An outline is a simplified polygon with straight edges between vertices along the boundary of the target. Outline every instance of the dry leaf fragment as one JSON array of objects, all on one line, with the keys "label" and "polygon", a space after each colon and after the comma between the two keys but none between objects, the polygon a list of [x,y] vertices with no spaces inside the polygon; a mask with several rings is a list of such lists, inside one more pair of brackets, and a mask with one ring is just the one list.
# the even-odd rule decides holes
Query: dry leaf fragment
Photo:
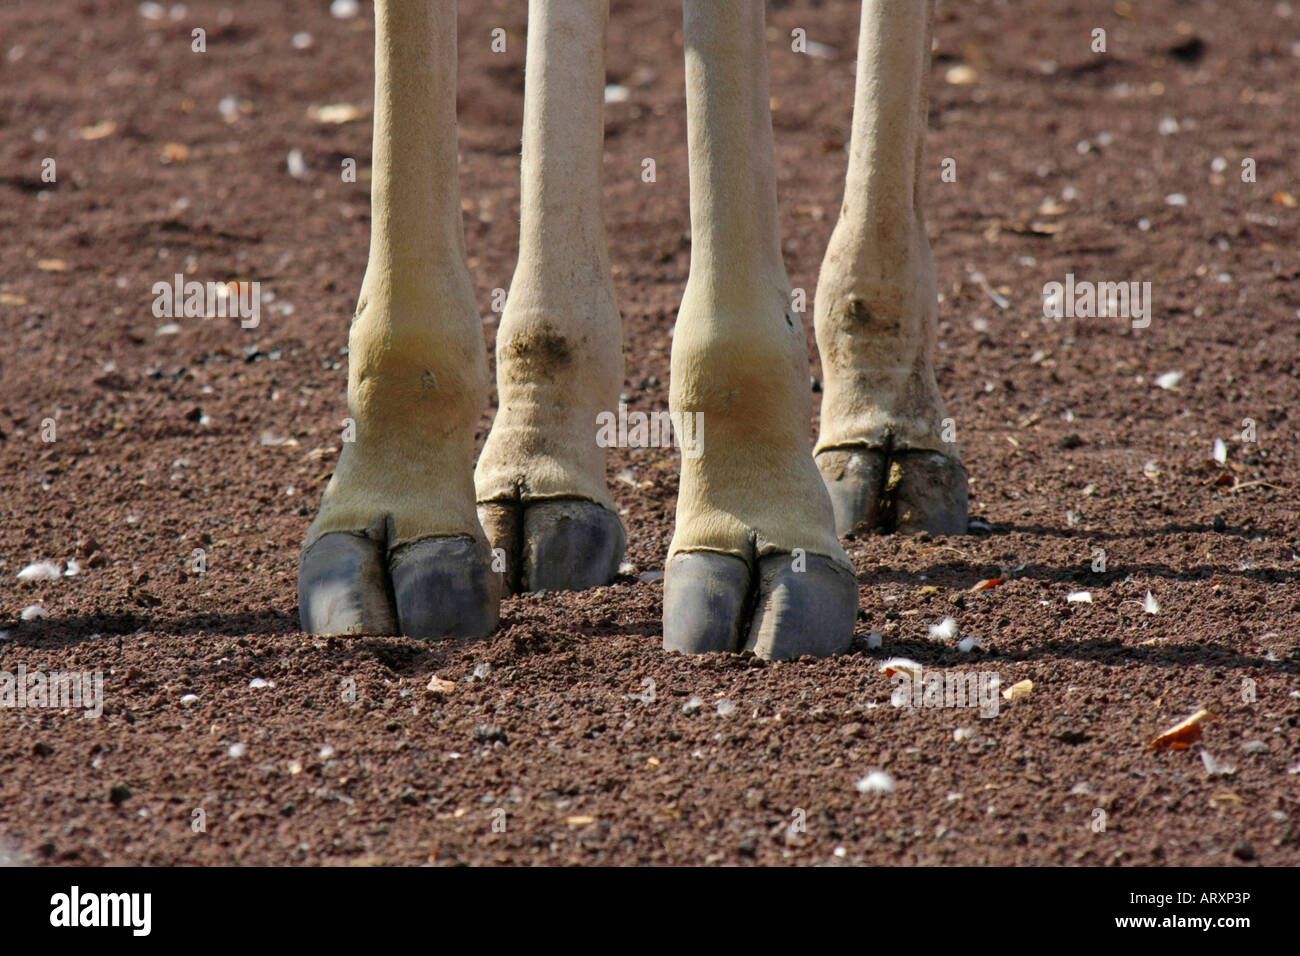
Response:
[{"label": "dry leaf fragment", "polygon": [[945,77],[946,82],[953,85],[969,85],[977,82],[978,76],[976,72],[971,66],[964,64],[959,64],[952,67],[946,72]]},{"label": "dry leaf fragment", "polygon": [[880,671],[891,677],[897,674],[905,674],[915,679],[919,677],[922,672],[922,665],[910,659],[901,657],[895,657],[887,660],[880,665]]},{"label": "dry leaf fragment", "polygon": [[185,144],[177,142],[169,142],[164,144],[160,152],[160,158],[163,163],[175,163],[182,162],[188,159],[190,155],[190,148]]},{"label": "dry leaf fragment", "polygon": [[1200,709],[1184,720],[1158,736],[1148,744],[1147,749],[1162,749],[1183,750],[1188,748],[1190,744],[1200,739],[1202,732],[1201,723],[1206,720],[1213,719],[1217,716],[1205,709]]},{"label": "dry leaf fragment", "polygon": [[354,105],[345,103],[340,103],[309,108],[309,117],[320,123],[337,125],[357,120],[364,116],[363,111]]},{"label": "dry leaf fragment", "polygon": [[1062,222],[1047,222],[1035,221],[1030,223],[1020,222],[1008,222],[1000,220],[993,220],[984,232],[984,238],[990,242],[997,242],[1003,231],[1019,235],[1046,237],[1062,232],[1066,227]]},{"label": "dry leaf fragment", "polygon": [[78,132],[79,137],[84,140],[97,140],[108,136],[114,133],[118,127],[114,120],[106,120],[99,123],[80,128]]},{"label": "dry leaf fragment", "polygon": [[1013,702],[1028,697],[1032,691],[1034,686],[1033,682],[1029,679],[1025,679],[1011,686],[1003,691],[1003,697],[1007,700]]},{"label": "dry leaf fragment", "polygon": [[426,691],[437,695],[441,695],[453,692],[456,686],[454,682],[446,680],[433,675],[426,687]]}]

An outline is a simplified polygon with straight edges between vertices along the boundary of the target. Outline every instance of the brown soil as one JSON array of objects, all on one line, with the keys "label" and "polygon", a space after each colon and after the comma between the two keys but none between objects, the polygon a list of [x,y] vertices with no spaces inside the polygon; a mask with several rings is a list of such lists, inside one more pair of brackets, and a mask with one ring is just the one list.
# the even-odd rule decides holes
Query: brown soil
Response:
[{"label": "brown soil", "polygon": [[[860,648],[836,660],[766,664],[750,657],[672,658],[660,651],[661,569],[676,504],[676,452],[624,450],[610,460],[610,479],[629,529],[631,573],[595,592],[511,598],[493,639],[468,646],[401,639],[316,640],[297,631],[296,551],[337,452],[347,361],[342,349],[367,254],[372,22],[332,19],[321,2],[192,4],[184,19],[152,21],[105,0],[48,0],[0,10],[0,625],[3,668],[103,670],[107,703],[101,720],[37,709],[0,710],[0,828],[30,861],[58,863],[743,863],[1294,864],[1300,857],[1300,331],[1300,236],[1293,104],[1300,91],[1300,8],[1265,0],[1176,0],[945,3],[938,19],[926,201],[943,296],[937,368],[972,478],[972,513],[989,526],[965,538],[873,537],[851,543],[861,585]],[[608,223],[627,343],[627,393],[634,409],[666,409],[669,338],[690,255],[679,5],[614,2],[610,74],[631,96],[607,109]],[[851,104],[857,4],[786,2],[772,9],[770,44],[785,248],[793,283],[811,291],[841,195]],[[491,290],[508,285],[516,252],[524,3],[462,3],[460,141],[468,248],[491,343]],[[893,708],[881,661],[895,655],[1035,686],[989,721],[970,710]],[[151,286],[179,272],[200,280],[255,279],[275,295],[255,330],[228,320],[179,319],[179,334],[158,336]],[[1117,319],[1042,319],[1042,286],[1071,272],[1081,279],[1151,281],[1156,314],[1146,330]],[[1147,752],[1145,743],[1201,706],[1219,715],[1188,751]],[[81,556],[80,575],[20,585],[24,565]],[[987,647],[966,655],[928,634],[947,615]],[[315,121],[310,106],[356,103],[363,117],[338,126]],[[897,781],[894,794],[859,793],[854,782],[879,768]],[[831,49],[791,54],[794,27]],[[1201,750],[1237,767],[1233,775],[1208,775]],[[507,53],[489,51],[492,27],[508,30]],[[190,52],[192,27],[207,28],[207,53]],[[440,697],[424,689],[434,673],[456,685]],[[1108,55],[1090,52],[1095,27],[1108,30]],[[292,149],[303,153],[306,179],[286,172]],[[642,158],[656,159],[658,183],[641,182]],[[942,158],[956,159],[957,183],[940,181]],[[44,157],[57,159],[57,183],[40,181]],[[1257,161],[1258,183],[1240,181],[1244,157]],[[346,157],[363,172],[358,183],[340,181]],[[1170,370],[1185,375],[1174,390],[1154,384]],[[1256,422],[1257,443],[1240,441],[1245,418]],[[207,573],[191,570],[193,549],[206,551]],[[56,420],[56,442],[42,442],[42,420]],[[973,271],[1008,299],[1000,309]],[[36,603],[49,617],[19,620]]]}]

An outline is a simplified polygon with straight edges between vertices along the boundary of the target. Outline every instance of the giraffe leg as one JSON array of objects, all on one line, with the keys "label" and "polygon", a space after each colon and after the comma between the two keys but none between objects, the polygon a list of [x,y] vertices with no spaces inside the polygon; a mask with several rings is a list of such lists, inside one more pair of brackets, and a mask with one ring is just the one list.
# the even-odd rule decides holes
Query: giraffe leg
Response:
[{"label": "giraffe leg", "polygon": [[933,363],[937,318],[937,285],[920,202],[920,164],[928,110],[927,92],[933,1],[863,0],[851,150],[844,202],[822,266],[816,295],[815,327],[825,380],[816,458],[833,503],[838,534],[884,530],[964,534],[967,526],[967,478],[934,376]]},{"label": "giraffe leg", "polygon": [[616,574],[624,551],[625,532],[605,483],[605,450],[597,445],[597,415],[616,409],[623,377],[620,317],[614,295],[604,229],[602,188],[604,59],[608,0],[530,0],[522,164],[520,255],[497,337],[498,413],[480,458],[475,477],[480,516],[494,547],[506,551],[508,585],[517,590],[578,589],[604,584]]},{"label": "giraffe leg", "polygon": [[750,650],[770,659],[832,654],[847,647],[853,634],[859,597],[854,572],[835,535],[831,504],[812,457],[808,434],[810,407],[805,330],[792,306],[778,233],[763,4],[747,0],[686,0],[684,6],[692,232],[691,268],[672,345],[670,407],[694,436],[697,454],[683,454],[676,526],[665,571],[664,642],[667,649],[689,652]]},{"label": "giraffe leg", "polygon": [[465,262],[457,173],[455,121],[456,0],[376,0],[376,61],[371,246],[357,310],[349,335],[348,403],[356,440],[346,443],[302,550],[299,573],[299,606],[303,629],[318,634],[405,634],[418,637],[483,637],[497,626],[501,583],[476,514],[472,470],[475,426],[486,401],[488,375],[478,314]]}]

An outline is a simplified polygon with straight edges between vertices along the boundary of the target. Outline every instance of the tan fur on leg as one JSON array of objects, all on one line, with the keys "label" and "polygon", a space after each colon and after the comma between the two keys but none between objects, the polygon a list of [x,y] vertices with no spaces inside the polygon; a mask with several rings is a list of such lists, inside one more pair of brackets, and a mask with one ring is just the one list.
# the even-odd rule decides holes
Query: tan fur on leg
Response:
[{"label": "tan fur on leg", "polygon": [[702,455],[683,459],[676,528],[669,552],[714,551],[746,558],[799,550],[850,566],[834,532],[829,498],[809,452],[810,401],[805,333],[790,301],[790,288],[780,252],[762,4],[743,0],[687,0],[685,7],[687,98],[691,185],[692,261],[672,349],[670,404],[673,412],[702,414]]},{"label": "tan fur on leg", "polygon": [[371,247],[357,311],[349,336],[348,406],[356,427],[356,441],[345,445],[304,548],[329,532],[363,533],[381,523],[388,548],[434,536],[466,535],[484,540],[476,514],[472,477],[474,429],[486,401],[487,371],[479,318],[464,258],[455,137],[456,0],[377,0],[376,65]]},{"label": "tan fur on leg", "polygon": [[604,58],[607,0],[531,0],[529,17],[522,169],[520,256],[497,337],[497,380],[501,404],[475,474],[479,502],[508,499],[583,498],[615,510],[605,482],[605,450],[596,444],[598,413],[616,411],[623,374],[620,318],[614,295],[604,229],[602,187]]},{"label": "tan fur on leg", "polygon": [[944,405],[937,388],[932,365],[937,321],[936,280],[920,204],[920,165],[927,120],[927,86],[933,6],[929,1],[863,0],[850,158],[843,206],[820,272],[815,309],[815,325],[825,378],[817,452],[849,446],[939,451],[954,459],[959,455],[955,444],[942,440]]}]

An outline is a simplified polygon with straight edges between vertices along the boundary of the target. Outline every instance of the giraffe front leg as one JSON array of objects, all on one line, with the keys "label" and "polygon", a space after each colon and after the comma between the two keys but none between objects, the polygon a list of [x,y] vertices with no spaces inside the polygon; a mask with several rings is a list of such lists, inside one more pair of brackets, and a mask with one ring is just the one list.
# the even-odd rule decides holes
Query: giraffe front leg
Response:
[{"label": "giraffe front leg", "polygon": [[620,319],[612,283],[604,230],[602,189],[604,60],[607,0],[531,0],[529,18],[522,167],[520,256],[497,337],[498,412],[475,473],[479,513],[492,544],[506,554],[508,586],[516,590],[582,589],[607,583],[617,572],[627,539],[605,482],[605,450],[597,444],[598,415],[616,410],[623,375]]},{"label": "giraffe front leg", "polygon": [[346,442],[302,551],[299,572],[299,606],[303,629],[316,634],[405,634],[418,637],[483,637],[497,626],[501,583],[476,514],[472,476],[474,431],[486,398],[488,376],[479,319],[464,257],[457,174],[455,122],[456,0],[378,0],[376,7],[376,82],[370,253],[357,311],[349,335],[348,403],[356,440]]},{"label": "giraffe front leg", "polygon": [[808,433],[810,410],[805,331],[790,307],[790,289],[780,251],[766,61],[763,4],[745,0],[685,0],[685,27],[692,233],[691,269],[672,346],[670,405],[692,443],[684,443],[677,521],[666,567],[664,602],[664,644],[667,649],[690,652],[751,650],[770,659],[834,654],[851,642],[859,599],[854,572],[835,535],[830,501],[812,458]]},{"label": "giraffe front leg", "polygon": [[932,370],[937,320],[936,279],[920,203],[920,161],[926,124],[932,2],[863,1],[850,162],[842,211],[823,262],[816,295],[815,325],[825,380],[816,457],[834,506],[837,531],[842,534],[889,530],[961,534],[967,530],[967,478]]}]

